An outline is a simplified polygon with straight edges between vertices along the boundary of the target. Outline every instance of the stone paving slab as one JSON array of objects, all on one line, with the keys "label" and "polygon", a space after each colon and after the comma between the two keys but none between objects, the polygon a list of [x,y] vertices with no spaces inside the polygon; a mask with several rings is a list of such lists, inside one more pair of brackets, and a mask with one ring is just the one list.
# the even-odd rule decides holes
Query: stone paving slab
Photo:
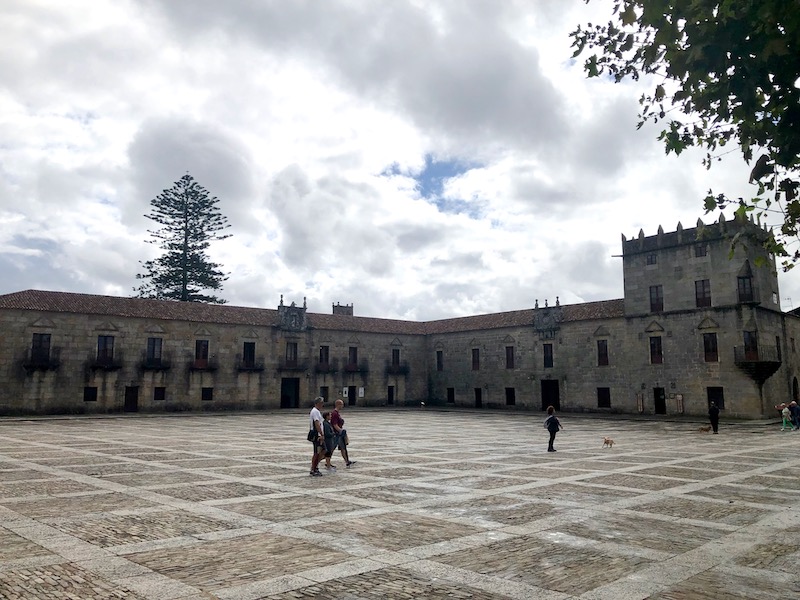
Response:
[{"label": "stone paving slab", "polygon": [[[800,476],[800,434],[780,433],[779,426],[723,425],[720,435],[701,434],[692,423],[561,415],[566,427],[556,440],[557,453],[548,453],[540,414],[463,411],[345,409],[353,467],[346,470],[338,453],[332,459],[339,469],[309,478],[310,445],[305,441],[307,411],[288,410],[251,414],[92,417],[0,420],[0,600],[88,599],[187,600],[196,598],[237,600],[504,599],[704,600],[800,597]],[[537,431],[539,442],[521,452],[518,440]],[[613,449],[599,447],[606,434],[616,439]],[[460,431],[458,439],[441,432]]]}]

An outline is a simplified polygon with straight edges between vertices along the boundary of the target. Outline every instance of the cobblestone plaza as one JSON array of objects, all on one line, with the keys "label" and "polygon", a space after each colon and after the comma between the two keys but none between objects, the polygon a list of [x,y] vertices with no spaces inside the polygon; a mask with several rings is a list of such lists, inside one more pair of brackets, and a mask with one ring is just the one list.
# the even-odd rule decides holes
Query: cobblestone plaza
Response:
[{"label": "cobblestone plaza", "polygon": [[[800,434],[761,423],[721,424],[719,436],[697,431],[700,423],[561,415],[565,430],[558,435],[555,453],[546,453],[547,437],[539,413],[345,410],[353,467],[346,470],[338,454],[333,458],[338,471],[310,478],[306,411],[211,415],[0,419],[0,599],[270,599],[474,599],[768,599],[800,597]],[[615,439],[613,449],[601,448],[604,435]]]}]

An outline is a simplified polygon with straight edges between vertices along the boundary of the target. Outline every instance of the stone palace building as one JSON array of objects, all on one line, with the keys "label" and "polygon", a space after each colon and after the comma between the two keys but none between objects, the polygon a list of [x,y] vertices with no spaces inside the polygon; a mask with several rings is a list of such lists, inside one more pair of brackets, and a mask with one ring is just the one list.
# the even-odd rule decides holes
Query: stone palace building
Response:
[{"label": "stone palace building", "polygon": [[760,245],[767,231],[750,220],[720,221],[671,232],[621,239],[625,298],[570,305],[536,303],[531,309],[424,322],[357,317],[352,305],[333,305],[331,314],[312,313],[294,302],[267,309],[31,290],[0,296],[0,414],[241,410],[306,407],[314,396],[341,397],[356,406],[429,405],[539,411],[551,404],[562,411],[706,415],[709,401],[715,401],[727,416],[753,418],[775,415],[773,405],[799,396],[796,341],[800,335],[800,318],[781,309],[775,260]]}]

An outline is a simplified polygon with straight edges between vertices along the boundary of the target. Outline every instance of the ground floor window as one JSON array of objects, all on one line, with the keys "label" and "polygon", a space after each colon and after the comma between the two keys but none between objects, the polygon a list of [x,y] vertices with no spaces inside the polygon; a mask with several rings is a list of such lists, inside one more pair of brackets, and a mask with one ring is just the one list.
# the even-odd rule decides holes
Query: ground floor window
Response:
[{"label": "ground floor window", "polygon": [[201,390],[201,401],[213,401],[213,387],[203,387]]},{"label": "ground floor window", "polygon": [[156,401],[164,401],[166,397],[166,387],[154,387],[153,400]]},{"label": "ground floor window", "polygon": [[85,402],[90,402],[97,401],[98,392],[98,388],[95,386],[88,386],[84,387],[84,391],[83,398]]},{"label": "ground floor window", "polygon": [[611,399],[610,388],[606,387],[597,387],[597,404],[598,408],[611,408]]}]

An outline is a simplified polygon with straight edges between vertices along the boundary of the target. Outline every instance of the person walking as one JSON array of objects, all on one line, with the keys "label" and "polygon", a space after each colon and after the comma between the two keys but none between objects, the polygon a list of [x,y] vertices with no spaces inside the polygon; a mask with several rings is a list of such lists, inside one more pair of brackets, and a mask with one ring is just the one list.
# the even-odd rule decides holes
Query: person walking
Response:
[{"label": "person walking", "polygon": [[790,431],[794,429],[791,416],[791,411],[788,404],[782,404],[781,407],[782,424],[781,431],[788,429]]},{"label": "person walking", "polygon": [[560,429],[564,429],[559,420],[555,415],[555,410],[552,405],[547,407],[547,417],[544,422],[544,426],[550,434],[548,446],[548,452],[556,452],[554,445],[554,441],[557,433]]},{"label": "person walking", "polygon": [[322,413],[323,420],[324,442],[325,451],[324,454],[326,469],[329,471],[336,470],[335,466],[331,464],[331,460],[332,454],[335,448],[335,441],[336,435],[330,421],[331,417],[331,411],[326,411]]},{"label": "person walking", "polygon": [[309,430],[308,439],[313,443],[313,455],[311,461],[311,465],[310,476],[323,476],[319,470],[318,465],[325,452],[324,437],[323,420],[321,410],[324,404],[324,398],[319,396],[314,399],[314,405],[311,410],[309,416]]},{"label": "person walking", "polygon": [[713,400],[709,406],[709,410],[708,412],[711,426],[714,434],[718,434],[719,414],[719,408]]},{"label": "person walking", "polygon": [[344,420],[341,416],[340,411],[344,408],[344,403],[342,399],[338,398],[335,402],[335,407],[331,414],[331,424],[336,434],[336,443],[341,453],[342,457],[345,461],[346,469],[356,462],[350,460],[347,448],[348,442],[347,432],[344,428]]},{"label": "person walking", "polygon": [[789,407],[790,413],[795,430],[800,430],[800,405],[794,400],[790,402]]}]

